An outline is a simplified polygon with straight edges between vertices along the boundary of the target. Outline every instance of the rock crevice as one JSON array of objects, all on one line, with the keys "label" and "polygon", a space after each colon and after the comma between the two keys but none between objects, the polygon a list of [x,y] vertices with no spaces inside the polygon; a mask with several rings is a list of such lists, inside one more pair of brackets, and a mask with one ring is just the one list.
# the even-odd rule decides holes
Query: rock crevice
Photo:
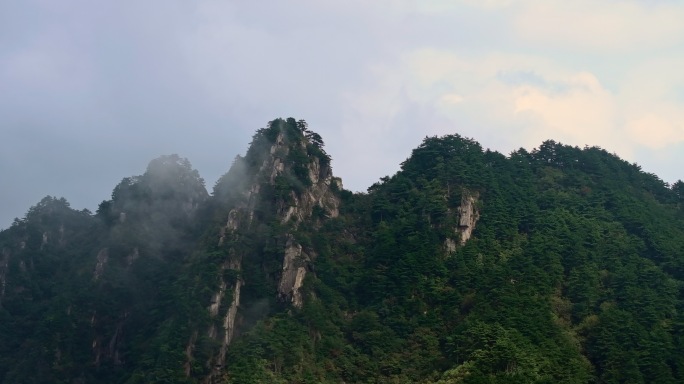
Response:
[{"label": "rock crevice", "polygon": [[[338,217],[340,200],[334,191],[335,187],[341,190],[341,180],[333,177],[328,162],[322,163],[319,157],[308,152],[311,143],[302,133],[294,137],[281,127],[271,143],[260,156],[257,170],[251,175],[243,175],[239,183],[243,191],[230,194],[238,198],[232,202],[225,223],[219,230],[217,245],[226,252],[226,259],[221,266],[222,275],[218,289],[213,295],[208,310],[211,317],[215,318],[224,312],[219,331],[214,325],[209,328],[208,335],[219,342],[220,346],[217,354],[210,363],[213,369],[207,382],[211,382],[212,377],[219,377],[223,369],[227,350],[236,333],[236,327],[240,322],[241,290],[246,283],[241,277],[226,279],[224,271],[231,270],[240,277],[243,259],[251,255],[232,247],[242,236],[258,227],[263,214],[257,211],[265,206],[273,206],[275,218],[283,227],[286,233],[279,235],[279,243],[285,245],[282,249],[282,269],[275,282],[279,299],[299,308],[304,304],[301,289],[309,267],[315,253],[298,242],[295,235],[299,225],[308,220],[314,221],[313,226],[319,225],[322,219]],[[274,191],[283,180],[298,186],[285,194],[272,195],[263,191]],[[238,157],[234,166],[247,168],[245,158]],[[308,182],[301,182],[300,177],[308,177]],[[294,153],[308,155],[297,158]],[[191,339],[188,351],[193,348]]]},{"label": "rock crevice", "polygon": [[478,208],[479,194],[464,190],[461,199],[460,204],[456,210],[456,227],[453,229],[454,237],[447,237],[444,242],[444,247],[447,253],[451,253],[456,251],[457,247],[465,245],[468,240],[472,237],[473,232],[480,217],[480,214]]}]

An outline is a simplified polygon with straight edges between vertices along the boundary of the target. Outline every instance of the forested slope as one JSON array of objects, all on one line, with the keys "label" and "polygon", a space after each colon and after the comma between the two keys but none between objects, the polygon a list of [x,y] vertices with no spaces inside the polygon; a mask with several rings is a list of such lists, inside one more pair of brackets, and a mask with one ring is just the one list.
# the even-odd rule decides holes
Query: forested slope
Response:
[{"label": "forested slope", "polygon": [[598,147],[577,148],[549,141],[530,152],[521,149],[507,156],[484,149],[475,141],[455,135],[426,138],[392,177],[383,177],[365,193],[346,192],[332,172],[322,139],[302,121],[276,119],[255,134],[250,148],[207,195],[202,181],[187,161],[173,155],[154,160],[144,175],[123,180],[95,214],[70,209],[66,200],[47,197],[0,235],[0,380],[9,383],[55,382],[184,383],[344,383],[677,383],[684,382],[684,183],[671,185]]}]

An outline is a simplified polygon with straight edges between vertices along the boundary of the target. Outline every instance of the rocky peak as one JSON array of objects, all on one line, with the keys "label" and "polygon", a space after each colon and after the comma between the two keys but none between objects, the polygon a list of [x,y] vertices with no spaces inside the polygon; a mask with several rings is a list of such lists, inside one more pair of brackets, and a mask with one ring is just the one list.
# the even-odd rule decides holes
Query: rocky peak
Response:
[{"label": "rocky peak", "polygon": [[[230,276],[241,276],[243,261],[255,256],[235,246],[240,238],[261,226],[268,226],[275,222],[281,223],[275,235],[282,261],[281,273],[273,283],[277,290],[279,299],[290,303],[295,307],[301,307],[304,299],[300,291],[305,277],[315,256],[315,251],[297,241],[297,232],[305,222],[310,229],[319,226],[322,221],[339,215],[339,192],[342,187],[341,180],[333,176],[329,157],[323,148],[323,141],[317,133],[308,130],[307,123],[290,118],[286,120],[277,119],[269,123],[268,127],[257,131],[245,156],[238,156],[227,174],[218,181],[214,190],[215,205],[227,212],[224,224],[220,229],[217,243],[227,255],[221,267]],[[220,351],[213,361],[214,375],[218,375],[222,367],[227,347],[231,342],[240,317],[239,312],[242,287],[250,283],[241,277],[228,279],[223,276],[208,308],[212,318],[223,314],[221,332],[212,326],[208,334],[221,343]]]}]

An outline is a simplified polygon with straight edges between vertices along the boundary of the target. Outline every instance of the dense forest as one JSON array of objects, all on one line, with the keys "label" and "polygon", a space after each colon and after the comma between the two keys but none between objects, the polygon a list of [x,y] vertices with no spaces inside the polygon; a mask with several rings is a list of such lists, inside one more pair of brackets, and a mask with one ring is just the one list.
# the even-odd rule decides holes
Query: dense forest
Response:
[{"label": "dense forest", "polygon": [[201,177],[188,160],[172,154],[153,160],[143,175],[124,178],[95,212],[73,210],[65,199],[47,196],[0,234],[0,383],[550,383],[684,383],[684,182],[669,184],[598,147],[577,148],[548,140],[532,151],[521,149],[506,156],[458,135],[425,138],[393,176],[381,178],[364,193],[351,193],[334,175],[323,139],[302,120],[276,119],[255,133],[246,155],[237,157],[209,194]]}]

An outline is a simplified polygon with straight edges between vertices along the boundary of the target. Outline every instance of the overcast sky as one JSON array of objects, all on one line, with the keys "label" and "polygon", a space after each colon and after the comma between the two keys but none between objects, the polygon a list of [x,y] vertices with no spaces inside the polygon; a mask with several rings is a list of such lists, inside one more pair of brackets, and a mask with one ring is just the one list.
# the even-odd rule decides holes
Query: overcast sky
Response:
[{"label": "overcast sky", "polygon": [[206,180],[209,191],[237,154],[244,154],[254,131],[276,117],[303,119],[324,138],[335,172],[349,190],[362,191],[383,176],[393,174],[425,136],[458,133],[506,154],[520,147],[532,149],[548,138],[578,146],[599,145],[672,183],[684,175],[684,1],[646,0],[442,0],[314,0],[268,1],[168,0],[102,1],[80,0],[0,0],[0,228],[4,228],[47,194],[66,198],[74,208],[95,210],[122,178],[143,173],[150,159],[173,152],[188,158]]}]

